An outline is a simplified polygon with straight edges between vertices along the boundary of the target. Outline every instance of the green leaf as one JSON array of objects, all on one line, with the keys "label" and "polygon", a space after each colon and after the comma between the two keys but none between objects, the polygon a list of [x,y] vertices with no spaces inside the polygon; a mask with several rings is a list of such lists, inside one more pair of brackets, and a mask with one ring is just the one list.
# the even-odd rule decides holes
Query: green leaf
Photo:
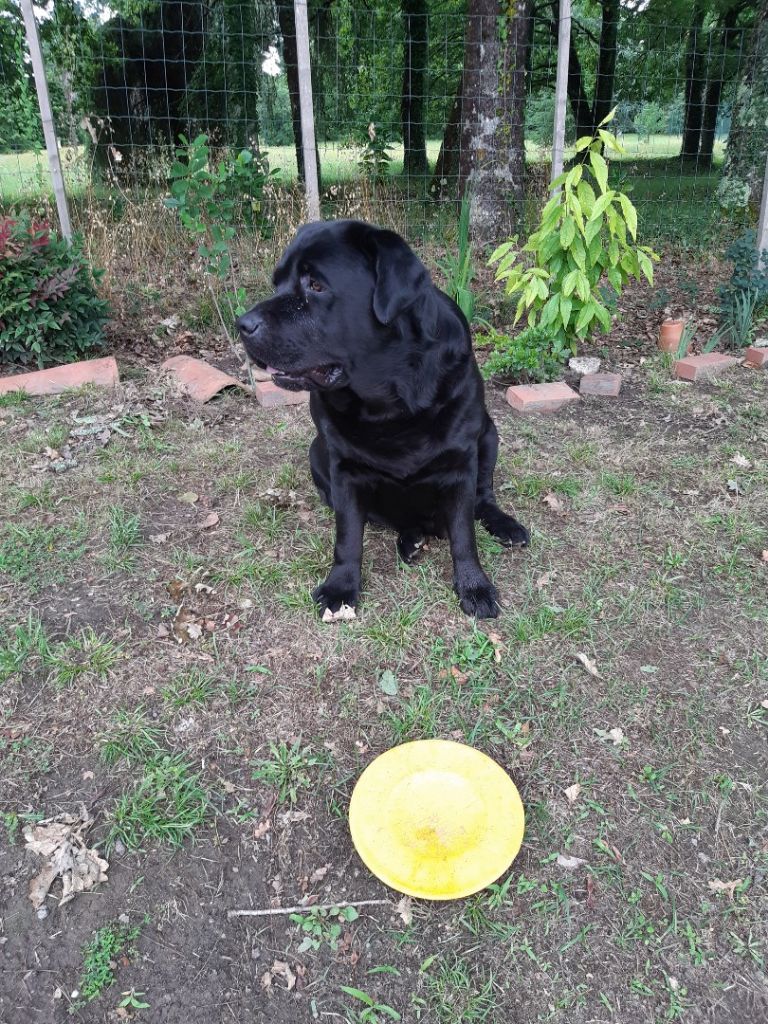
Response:
[{"label": "green leaf", "polygon": [[571,298],[561,293],[559,297],[560,316],[561,318],[563,329],[567,328],[570,319],[573,302]]},{"label": "green leaf", "polygon": [[576,164],[568,173],[566,177],[566,188],[575,188],[582,178],[583,168],[581,164]]},{"label": "green leaf", "polygon": [[611,266],[607,272],[607,277],[617,294],[620,294],[623,286],[623,279],[620,271],[616,266]]},{"label": "green leaf", "polygon": [[624,193],[618,193],[618,197],[629,232],[634,240],[636,238],[637,232],[638,221],[636,208]]},{"label": "green leaf", "polygon": [[566,215],[562,223],[560,230],[560,245],[565,249],[569,248],[574,240],[576,233],[576,225],[573,217]]},{"label": "green leaf", "polygon": [[602,193],[605,193],[608,187],[608,167],[606,162],[602,155],[592,150],[589,156],[593,172]]},{"label": "green leaf", "polygon": [[614,107],[598,125],[599,128],[609,123],[614,119],[616,112],[617,107]]},{"label": "green leaf", "polygon": [[606,211],[610,209],[614,196],[612,191],[609,191],[602,194],[598,197],[594,205],[589,220],[596,220],[603,215]]},{"label": "green leaf", "polygon": [[577,190],[577,195],[583,211],[589,217],[596,200],[596,196],[589,182],[585,180],[581,180],[578,185]]},{"label": "green leaf", "polygon": [[589,245],[595,237],[599,237],[601,232],[602,224],[601,219],[591,219],[586,223],[584,235],[586,243]]},{"label": "green leaf", "polygon": [[575,152],[577,153],[581,152],[589,147],[593,140],[591,136],[582,136],[576,141],[575,146]]},{"label": "green leaf", "polygon": [[510,240],[498,246],[491,255],[488,261],[488,266],[492,265],[512,250],[515,244],[514,240]]},{"label": "green leaf", "polygon": [[621,144],[615,136],[610,133],[603,130],[599,129],[598,134],[603,144],[618,154],[624,154],[626,151],[625,147]]},{"label": "green leaf", "polygon": [[574,291],[578,282],[579,274],[579,270],[573,270],[567,274],[562,283],[562,294],[566,297],[570,296]]},{"label": "green leaf", "polygon": [[581,236],[576,236],[574,239],[570,249],[571,254],[575,262],[580,269],[584,270],[586,266],[586,257],[584,245]]},{"label": "green leaf", "polygon": [[596,264],[603,250],[602,240],[600,234],[596,233],[592,238],[587,248],[587,253],[591,264]]},{"label": "green leaf", "polygon": [[575,291],[578,297],[584,302],[588,302],[591,297],[591,288],[587,275],[580,271],[576,271],[577,275]]},{"label": "green leaf", "polygon": [[599,303],[594,303],[594,313],[606,333],[610,332],[612,325],[612,319],[610,314],[606,307]]},{"label": "green leaf", "polygon": [[398,692],[398,685],[397,678],[391,670],[386,670],[379,676],[379,687],[383,693],[389,696],[395,696]]},{"label": "green leaf", "polygon": [[541,312],[541,324],[545,326],[556,321],[559,314],[561,294],[554,293],[545,304]]},{"label": "green leaf", "polygon": [[576,321],[575,328],[577,334],[583,337],[587,329],[593,318],[595,310],[594,302],[590,301],[583,306]]},{"label": "green leaf", "polygon": [[636,253],[639,266],[641,271],[649,283],[653,284],[653,266],[651,261],[645,253],[639,250]]}]

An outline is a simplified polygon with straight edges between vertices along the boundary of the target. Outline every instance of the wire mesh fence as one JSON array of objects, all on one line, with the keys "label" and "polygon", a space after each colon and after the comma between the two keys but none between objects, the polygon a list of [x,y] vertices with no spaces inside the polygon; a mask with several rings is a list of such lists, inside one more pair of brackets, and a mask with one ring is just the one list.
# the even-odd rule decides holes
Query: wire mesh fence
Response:
[{"label": "wire mesh fence", "polygon": [[[394,225],[414,239],[453,219],[466,177],[473,136],[466,123],[492,78],[496,82],[495,115],[505,120],[511,147],[518,134],[525,150],[524,230],[547,193],[552,143],[558,4],[529,13],[527,5],[512,66],[503,39],[500,50],[497,6],[441,0],[339,0],[330,4],[309,4],[312,80],[323,215],[363,216]],[[37,12],[69,194],[76,208],[84,198],[165,196],[178,147],[204,133],[210,160],[232,160],[245,149],[260,168],[255,199],[267,205],[281,191],[299,203],[302,172],[294,6],[263,2],[160,0],[98,7],[71,0],[56,0]],[[626,153],[611,163],[612,179],[634,195],[645,234],[687,240],[702,237],[720,221],[724,199],[718,189],[733,107],[747,58],[752,19],[742,6],[694,4],[692,17],[682,4],[678,22],[658,22],[651,9],[605,0],[575,12],[571,34],[566,143],[591,132],[610,109]],[[0,84],[5,100],[0,117],[0,203],[5,207],[44,203],[51,189],[21,19],[14,0],[2,0],[0,11]],[[509,83],[523,65],[519,92]]]}]

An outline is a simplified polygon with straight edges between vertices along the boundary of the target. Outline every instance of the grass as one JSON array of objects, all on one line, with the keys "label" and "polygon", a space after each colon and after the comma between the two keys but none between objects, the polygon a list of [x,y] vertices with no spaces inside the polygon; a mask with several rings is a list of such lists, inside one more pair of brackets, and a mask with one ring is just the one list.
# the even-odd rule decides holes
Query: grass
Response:
[{"label": "grass", "polygon": [[155,841],[178,848],[205,823],[209,808],[209,796],[200,784],[200,778],[182,756],[162,755],[145,763],[141,776],[116,803],[109,816],[110,823],[106,844],[108,850],[113,849],[118,841],[128,850],[139,850],[143,844]]},{"label": "grass", "polygon": [[[332,626],[319,622],[307,595],[331,561],[333,524],[313,494],[304,460],[311,430],[306,410],[258,410],[244,396],[226,395],[190,416],[156,381],[130,381],[131,403],[161,413],[150,432],[163,450],[148,451],[145,425],[133,421],[103,450],[78,450],[78,467],[62,474],[30,472],[44,437],[65,436],[74,419],[111,410],[115,395],[79,395],[9,406],[0,504],[13,512],[0,529],[0,771],[4,782],[0,872],[8,881],[9,954],[34,947],[65,993],[80,987],[80,951],[107,922],[153,914],[147,958],[117,967],[118,984],[177,1024],[191,1012],[164,999],[184,991],[191,1006],[218,1006],[243,1004],[264,1019],[387,1021],[386,1006],[408,1021],[568,1024],[590,1021],[699,1024],[715,1006],[724,1020],[758,1020],[768,941],[759,882],[768,865],[761,837],[768,823],[763,766],[768,712],[764,549],[768,550],[768,456],[760,410],[768,404],[768,377],[746,372],[698,388],[675,384],[655,393],[649,363],[635,364],[620,407],[598,402],[520,427],[493,387],[487,393],[503,441],[496,479],[500,497],[534,532],[529,551],[505,552],[478,531],[483,561],[500,592],[503,612],[493,623],[468,621],[456,608],[446,543],[434,540],[415,568],[398,566],[392,535],[373,527],[366,534],[362,597],[356,621]],[[503,765],[519,787],[527,815],[524,847],[505,875],[467,901],[364,907],[352,922],[310,908],[382,897],[382,888],[355,856],[346,824],[350,793],[372,758],[396,744],[430,736],[468,742]],[[64,932],[29,914],[25,880],[17,875],[26,822],[70,812],[81,798],[96,817],[88,845],[109,848],[110,880],[72,902]],[[184,606],[215,627],[184,643],[165,633],[177,608],[167,584],[180,577],[190,584]],[[30,975],[19,1007],[5,1015],[50,1017],[50,987]],[[226,909],[302,906],[299,922],[282,915],[218,926]],[[221,519],[214,532],[196,529],[211,498]],[[121,997],[115,985],[102,993],[98,1012],[109,1015]],[[276,960],[291,971],[261,986]],[[189,489],[201,496],[193,509],[176,498]],[[297,500],[265,494],[279,481]],[[164,544],[148,539],[173,530]]]}]

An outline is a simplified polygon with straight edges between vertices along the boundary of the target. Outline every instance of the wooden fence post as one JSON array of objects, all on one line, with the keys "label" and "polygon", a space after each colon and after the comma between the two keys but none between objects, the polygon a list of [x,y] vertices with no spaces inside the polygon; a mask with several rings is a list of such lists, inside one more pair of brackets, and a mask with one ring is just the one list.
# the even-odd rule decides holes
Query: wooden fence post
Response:
[{"label": "wooden fence post", "polygon": [[571,26],[571,0],[560,0],[559,9],[558,42],[554,126],[551,180],[555,180],[563,171],[565,130],[567,102],[567,91]]},{"label": "wooden fence post", "polygon": [[308,23],[307,0],[294,0],[294,6],[296,29],[301,127],[307,212],[310,220],[320,220],[319,186],[314,121]]},{"label": "wooden fence post", "polygon": [[69,242],[72,238],[72,231],[55,126],[50,101],[38,30],[32,0],[20,0],[34,76],[49,165],[62,234]]}]

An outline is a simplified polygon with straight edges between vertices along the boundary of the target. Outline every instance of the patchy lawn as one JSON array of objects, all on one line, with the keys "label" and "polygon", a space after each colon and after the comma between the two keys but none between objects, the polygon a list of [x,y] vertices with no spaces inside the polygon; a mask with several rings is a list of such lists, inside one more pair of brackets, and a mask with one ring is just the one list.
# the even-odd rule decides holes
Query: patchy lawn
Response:
[{"label": "patchy lawn", "polygon": [[[332,523],[311,486],[307,463],[308,410],[264,411],[237,395],[195,408],[160,379],[135,376],[113,396],[85,392],[43,401],[1,400],[3,458],[0,470],[0,750],[2,903],[0,1020],[39,1022],[145,1020],[157,1024],[393,1020],[475,1024],[703,1021],[733,1024],[768,1020],[766,914],[768,722],[768,375],[738,370],[706,387],[675,383],[659,360],[627,368],[621,400],[591,400],[552,418],[515,420],[498,390],[489,393],[502,439],[497,492],[534,532],[530,551],[511,555],[480,531],[483,559],[503,595],[503,617],[477,626],[455,607],[446,544],[434,542],[415,569],[397,565],[393,535],[367,531],[364,598],[356,622],[321,625],[308,595],[331,561]],[[431,736],[454,737],[483,749],[510,770],[528,811],[525,843],[507,878],[472,899],[446,904],[400,901],[365,871],[352,848],[344,815],[354,781],[374,756],[400,741]],[[95,820],[90,836],[110,862],[108,881],[60,908],[51,896],[37,913],[26,893],[42,862],[24,849],[23,828],[82,804]],[[390,898],[350,919],[310,910],[310,903]],[[227,919],[228,909],[296,905],[306,900],[306,915]]]}]

